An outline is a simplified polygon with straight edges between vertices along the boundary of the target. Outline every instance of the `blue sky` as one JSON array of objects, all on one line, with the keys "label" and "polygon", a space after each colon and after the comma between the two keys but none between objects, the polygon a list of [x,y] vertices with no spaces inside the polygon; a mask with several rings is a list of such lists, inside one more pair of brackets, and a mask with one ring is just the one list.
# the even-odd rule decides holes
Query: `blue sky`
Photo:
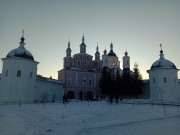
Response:
[{"label": "blue sky", "polygon": [[[38,74],[49,77],[57,78],[57,71],[63,68],[63,59],[69,38],[70,38],[71,44],[72,54],[79,53],[79,45],[81,44],[83,32],[85,36],[85,42],[87,46],[87,53],[94,55],[98,41],[100,54],[102,55],[105,48],[109,51],[111,40],[114,46],[114,51],[119,58],[121,67],[122,67],[122,58],[127,48],[128,53],[131,58],[131,70],[135,62],[137,62],[141,73],[144,79],[148,78],[147,71],[155,60],[159,59],[159,53],[160,49],[159,44],[163,44],[163,47],[165,58],[171,60],[179,69],[180,67],[179,53],[180,47],[180,0],[0,0],[0,58],[4,58],[10,50],[18,47],[20,39],[22,35],[23,28],[25,32],[25,46],[33,55],[36,61],[41,62],[38,66]],[[0,70],[2,70],[2,61],[0,64]]]}]

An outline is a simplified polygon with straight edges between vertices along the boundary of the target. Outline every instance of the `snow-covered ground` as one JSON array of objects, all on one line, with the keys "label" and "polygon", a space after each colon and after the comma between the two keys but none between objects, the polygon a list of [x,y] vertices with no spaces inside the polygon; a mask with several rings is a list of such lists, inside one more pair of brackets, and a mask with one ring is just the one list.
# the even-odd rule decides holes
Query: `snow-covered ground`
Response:
[{"label": "snow-covered ground", "polygon": [[140,104],[134,104],[119,103],[117,106],[115,103],[112,105],[108,105],[106,101],[81,102],[73,101],[66,105],[59,103],[49,103],[44,106],[44,108],[42,104],[23,104],[19,109],[18,105],[10,105],[0,104],[0,135],[180,135],[180,109],[176,106],[165,106],[166,112],[166,116],[162,105]]}]

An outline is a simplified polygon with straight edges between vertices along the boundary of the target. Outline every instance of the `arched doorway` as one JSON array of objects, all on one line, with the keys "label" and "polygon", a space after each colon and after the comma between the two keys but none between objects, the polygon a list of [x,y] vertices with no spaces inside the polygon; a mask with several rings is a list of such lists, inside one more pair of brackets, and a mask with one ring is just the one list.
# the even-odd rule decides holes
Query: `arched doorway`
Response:
[{"label": "arched doorway", "polygon": [[79,100],[83,100],[83,92],[81,90],[79,93]]},{"label": "arched doorway", "polygon": [[87,96],[87,100],[93,100],[93,93],[90,91],[89,90],[86,94]]},{"label": "arched doorway", "polygon": [[70,99],[74,99],[74,92],[73,91],[70,91],[67,93],[67,97]]}]

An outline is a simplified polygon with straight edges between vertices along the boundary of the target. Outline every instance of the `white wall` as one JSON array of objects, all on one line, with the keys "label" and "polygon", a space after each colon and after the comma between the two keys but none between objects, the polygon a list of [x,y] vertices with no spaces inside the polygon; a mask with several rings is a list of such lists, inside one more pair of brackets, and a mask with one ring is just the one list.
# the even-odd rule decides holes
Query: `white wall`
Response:
[{"label": "white wall", "polygon": [[[160,100],[161,98],[161,93],[164,100],[176,100],[178,97],[179,96],[178,93],[179,86],[177,82],[178,82],[177,73],[178,70],[174,69],[166,68],[160,68],[158,69],[153,69],[149,71],[150,85],[150,98],[156,100]],[[167,80],[167,82],[165,84],[164,79],[165,77]]]},{"label": "white wall", "polygon": [[[37,70],[37,66],[38,62],[26,59],[14,57],[15,58],[3,58],[3,66],[1,83],[0,96],[0,101],[3,102],[12,102],[12,103],[21,101],[22,102],[31,102],[33,101],[33,97],[35,85],[35,81]],[[17,77],[17,71],[20,70],[21,72],[21,76],[19,77]],[[32,72],[32,77],[30,77],[30,73]],[[5,73],[8,71],[8,74]]]},{"label": "white wall", "polygon": [[41,102],[44,96],[45,98],[47,95],[48,101],[49,102],[53,101],[52,100],[52,96],[55,95],[56,99],[56,101],[60,101],[58,100],[62,99],[62,97],[64,94],[64,89],[62,81],[56,80],[45,78],[37,78],[36,80],[35,95],[35,102]]}]

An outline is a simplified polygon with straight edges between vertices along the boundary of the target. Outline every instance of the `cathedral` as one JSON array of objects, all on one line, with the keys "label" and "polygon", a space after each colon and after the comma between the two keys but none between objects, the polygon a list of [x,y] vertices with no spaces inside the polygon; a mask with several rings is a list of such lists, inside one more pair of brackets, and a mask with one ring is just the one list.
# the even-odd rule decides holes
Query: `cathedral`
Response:
[{"label": "cathedral", "polygon": [[[111,69],[115,71],[119,70],[120,73],[127,70],[130,70],[130,59],[127,50],[122,58],[122,70],[121,68],[119,59],[113,49],[113,45],[111,42],[109,53],[105,49],[102,55],[100,55],[99,49],[97,44],[94,60],[92,55],[86,53],[86,48],[85,39],[84,35],[83,35],[79,53],[72,55],[71,52],[70,41],[68,42],[66,51],[66,55],[63,59],[63,69],[58,71],[58,79],[47,78],[37,74],[37,67],[39,62],[35,61],[33,56],[25,47],[25,43],[24,32],[19,43],[19,47],[16,48],[7,53],[6,57],[2,59],[3,65],[2,72],[0,75],[0,103],[17,103],[24,102],[22,103],[44,102],[50,102],[54,101],[61,100],[65,93],[69,98],[74,99],[78,99],[82,100],[85,99],[90,100],[95,98],[101,95],[99,86],[99,82],[101,75],[103,67],[106,66]],[[172,61],[165,59],[161,44],[160,56],[159,59],[155,61],[147,72],[149,75],[149,80],[143,80],[143,94],[139,97],[145,99],[150,99],[156,101],[161,100],[172,101],[176,101],[180,99],[180,81],[178,78],[178,72],[179,70]]]},{"label": "cathedral", "polygon": [[[100,94],[99,81],[101,76],[102,70],[102,68],[106,66],[107,67],[114,70],[115,71],[119,70],[120,73],[122,73],[122,69],[120,67],[120,63],[119,59],[116,54],[113,50],[113,46],[112,42],[110,45],[110,50],[108,54],[105,48],[101,60],[98,45],[97,45],[95,54],[95,58],[93,61],[93,56],[90,56],[92,55],[86,53],[86,47],[84,35],[83,35],[82,39],[82,43],[80,45],[80,52],[71,56],[70,40],[68,44],[66,51],[66,55],[64,58],[63,67],[64,68],[59,71],[58,72],[58,80],[62,80],[64,83],[65,92],[70,98],[83,99],[93,99],[98,96],[100,96]],[[125,52],[125,56],[123,58],[123,70],[128,69],[126,70],[130,69],[130,57],[129,57],[127,52]]]}]

